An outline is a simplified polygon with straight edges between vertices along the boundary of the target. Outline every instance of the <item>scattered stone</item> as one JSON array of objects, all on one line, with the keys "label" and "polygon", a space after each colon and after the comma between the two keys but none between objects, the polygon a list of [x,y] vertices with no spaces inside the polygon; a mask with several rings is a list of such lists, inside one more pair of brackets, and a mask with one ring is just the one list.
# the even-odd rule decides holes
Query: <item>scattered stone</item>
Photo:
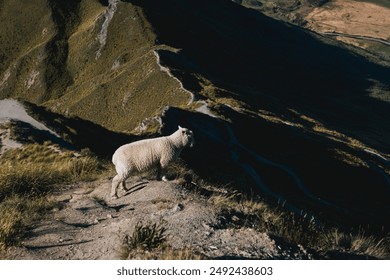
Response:
[{"label": "scattered stone", "polygon": [[184,205],[180,203],[177,205],[177,209],[178,211],[182,211],[184,209]]},{"label": "scattered stone", "polygon": [[235,215],[233,215],[231,219],[232,219],[233,222],[238,222],[240,220],[239,217],[238,217]]},{"label": "scattered stone", "polygon": [[54,199],[54,201],[59,202],[64,202],[62,203],[68,202],[72,199],[72,195],[69,195],[68,194],[64,195],[56,196]]}]

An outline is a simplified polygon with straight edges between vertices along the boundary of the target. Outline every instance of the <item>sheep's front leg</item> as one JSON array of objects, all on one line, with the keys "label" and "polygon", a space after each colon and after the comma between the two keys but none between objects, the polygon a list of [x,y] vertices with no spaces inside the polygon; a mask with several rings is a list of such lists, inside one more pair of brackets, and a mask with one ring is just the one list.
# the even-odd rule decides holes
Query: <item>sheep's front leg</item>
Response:
[{"label": "sheep's front leg", "polygon": [[161,181],[168,181],[168,180],[165,175],[163,177],[162,174],[164,173],[165,169],[166,166],[161,164],[159,164],[157,168],[157,180],[159,181],[163,180]]},{"label": "sheep's front leg", "polygon": [[160,164],[158,164],[157,167],[157,173],[156,180],[158,181],[162,180],[161,179],[162,168]]}]

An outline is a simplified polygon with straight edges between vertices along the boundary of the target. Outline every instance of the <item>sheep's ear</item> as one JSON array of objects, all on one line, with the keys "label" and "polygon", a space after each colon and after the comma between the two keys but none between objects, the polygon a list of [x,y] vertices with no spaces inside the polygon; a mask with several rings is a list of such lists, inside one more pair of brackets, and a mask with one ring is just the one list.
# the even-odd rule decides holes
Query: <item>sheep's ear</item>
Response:
[{"label": "sheep's ear", "polygon": [[178,129],[182,130],[181,129],[183,128],[179,125],[178,124]]}]

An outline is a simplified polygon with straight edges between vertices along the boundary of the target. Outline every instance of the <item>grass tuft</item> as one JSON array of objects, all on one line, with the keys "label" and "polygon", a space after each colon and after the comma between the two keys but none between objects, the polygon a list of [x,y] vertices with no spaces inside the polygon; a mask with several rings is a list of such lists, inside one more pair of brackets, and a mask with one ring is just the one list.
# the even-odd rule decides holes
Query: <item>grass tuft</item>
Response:
[{"label": "grass tuft", "polygon": [[133,234],[131,236],[127,235],[125,236],[121,250],[121,259],[140,259],[149,260],[153,259],[164,260],[198,260],[204,258],[202,255],[195,252],[189,248],[174,248],[168,245],[167,242],[166,228],[162,225],[158,225],[154,223],[145,223],[140,222],[136,224]]},{"label": "grass tuft", "polygon": [[366,235],[363,231],[359,231],[357,234],[347,233],[340,232],[338,229],[333,229],[323,235],[322,244],[321,244],[323,248],[329,251],[338,251],[368,256],[380,259],[386,259],[390,258],[390,243],[388,238],[378,238],[371,236]]},{"label": "grass tuft", "polygon": [[134,231],[132,236],[126,235],[124,239],[125,245],[131,250],[137,249],[152,250],[157,248],[165,242],[166,238],[165,231],[167,230],[163,226],[155,224],[149,223],[145,225],[139,221],[135,227]]}]

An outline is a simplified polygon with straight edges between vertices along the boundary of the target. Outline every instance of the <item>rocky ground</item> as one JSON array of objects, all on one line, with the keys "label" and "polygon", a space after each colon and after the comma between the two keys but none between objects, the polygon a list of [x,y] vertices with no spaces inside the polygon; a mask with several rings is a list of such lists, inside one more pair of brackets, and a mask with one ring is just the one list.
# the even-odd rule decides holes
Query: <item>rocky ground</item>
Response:
[{"label": "rocky ground", "polygon": [[[52,197],[59,205],[44,219],[33,227],[27,235],[22,247],[10,249],[8,253],[8,259],[120,259],[124,237],[132,234],[137,222],[149,222],[163,225],[166,229],[167,242],[175,249],[180,248],[189,248],[207,258],[260,259],[291,258],[298,259],[311,257],[302,247],[292,247],[280,244],[271,238],[268,234],[257,231],[250,227],[229,227],[213,205],[211,205],[207,198],[179,185],[176,181],[166,182],[140,180],[133,177],[127,184],[135,186],[125,193],[121,192],[118,200],[111,200],[109,196],[110,186],[110,179],[68,186]],[[233,217],[236,221],[240,217]]]}]

